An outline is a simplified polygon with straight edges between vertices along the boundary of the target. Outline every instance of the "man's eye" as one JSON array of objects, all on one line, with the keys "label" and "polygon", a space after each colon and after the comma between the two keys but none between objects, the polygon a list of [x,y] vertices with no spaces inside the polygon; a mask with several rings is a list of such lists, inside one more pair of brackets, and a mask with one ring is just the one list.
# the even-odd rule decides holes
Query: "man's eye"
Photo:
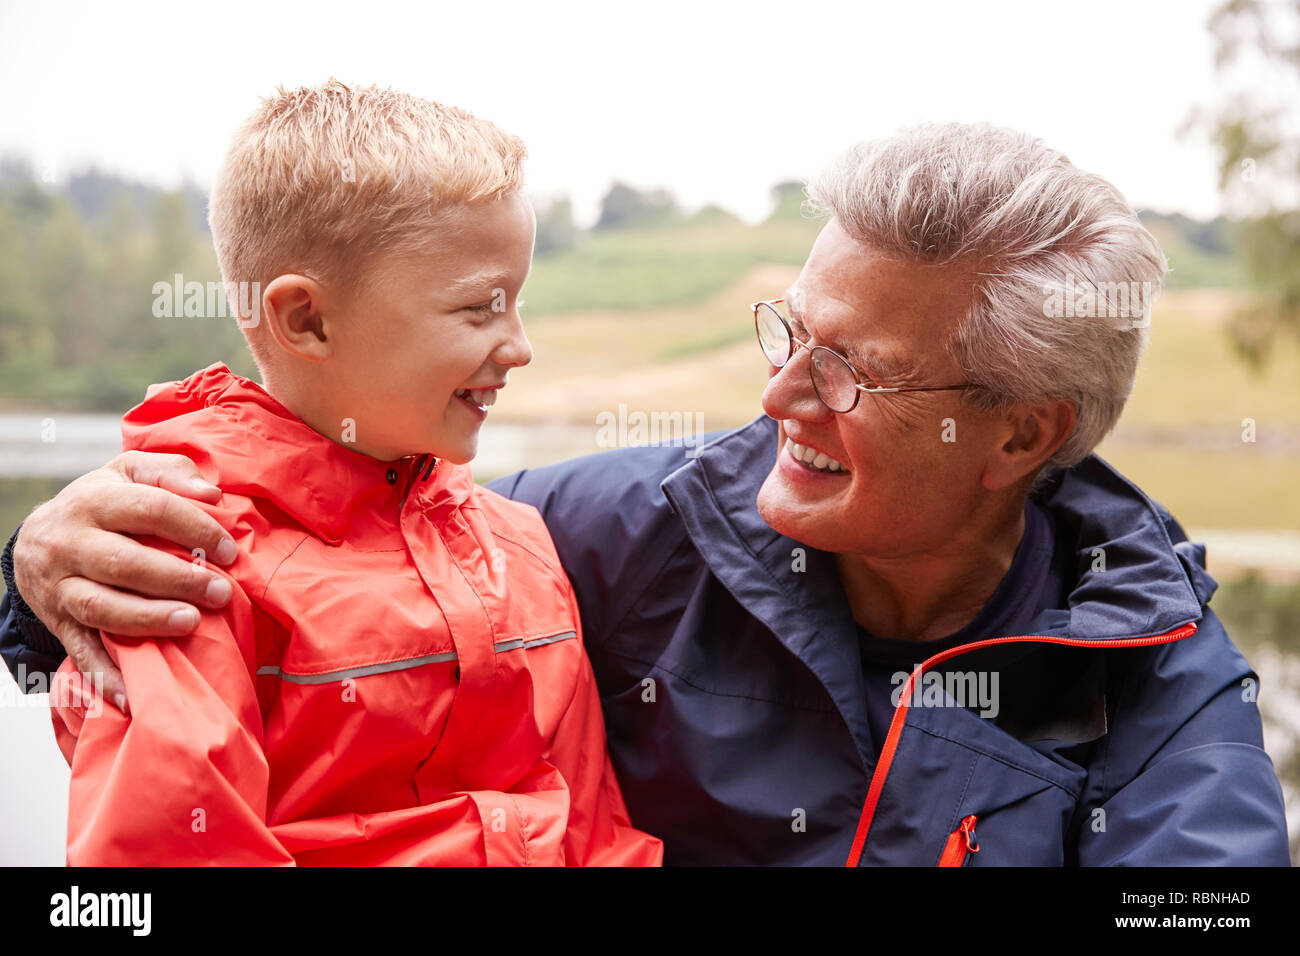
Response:
[{"label": "man's eye", "polygon": [[493,301],[488,301],[488,302],[467,306],[462,309],[462,311],[469,311],[479,313],[490,313],[493,309]]}]

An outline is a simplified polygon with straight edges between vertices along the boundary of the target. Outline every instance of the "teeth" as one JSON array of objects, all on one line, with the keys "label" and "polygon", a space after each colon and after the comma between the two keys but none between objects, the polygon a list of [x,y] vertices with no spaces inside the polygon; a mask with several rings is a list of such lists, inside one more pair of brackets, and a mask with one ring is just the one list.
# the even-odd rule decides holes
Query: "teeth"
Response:
[{"label": "teeth", "polygon": [[477,390],[463,389],[457,389],[453,394],[457,396],[466,398],[471,402],[483,408],[489,407],[495,404],[498,389],[481,389]]},{"label": "teeth", "polygon": [[817,470],[830,472],[849,471],[844,465],[826,454],[799,444],[787,439],[786,450],[796,459],[812,467]]}]

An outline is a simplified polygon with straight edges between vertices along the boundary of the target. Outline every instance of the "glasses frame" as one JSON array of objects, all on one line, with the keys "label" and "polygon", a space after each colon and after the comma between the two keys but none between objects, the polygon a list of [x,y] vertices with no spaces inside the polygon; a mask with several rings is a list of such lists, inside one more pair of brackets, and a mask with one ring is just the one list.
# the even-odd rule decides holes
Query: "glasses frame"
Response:
[{"label": "glasses frame", "polygon": [[[854,410],[857,406],[861,393],[877,394],[906,392],[963,390],[979,387],[973,383],[943,386],[884,386],[864,384],[863,379],[871,381],[870,377],[860,371],[841,354],[826,346],[810,346],[797,338],[793,333],[785,316],[776,307],[785,302],[784,298],[751,303],[756,335],[765,358],[776,368],[785,368],[794,354],[796,345],[809,350],[810,356],[820,350],[832,356],[848,368],[854,377],[855,388],[853,401],[847,409],[836,409],[823,397],[813,374],[813,362],[809,363],[810,380],[819,399],[827,407],[838,414],[845,414]],[[767,305],[780,321],[789,343],[787,354],[780,364],[772,363],[763,344],[762,334],[759,330],[759,309]]]}]

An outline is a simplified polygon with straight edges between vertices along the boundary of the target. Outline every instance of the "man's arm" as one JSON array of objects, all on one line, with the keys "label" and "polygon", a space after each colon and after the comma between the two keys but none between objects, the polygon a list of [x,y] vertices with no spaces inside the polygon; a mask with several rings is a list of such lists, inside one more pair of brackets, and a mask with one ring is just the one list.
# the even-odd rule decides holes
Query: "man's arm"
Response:
[{"label": "man's arm", "polygon": [[[53,641],[64,647],[82,674],[103,673],[106,698],[126,700],[126,687],[98,637],[100,629],[125,636],[175,637],[190,633],[198,623],[200,608],[221,608],[229,597],[214,572],[138,542],[134,536],[153,535],[192,553],[200,548],[210,561],[223,566],[235,559],[234,543],[216,521],[186,498],[214,503],[222,493],[204,480],[193,462],[181,455],[130,451],[68,485],[56,497],[36,508],[20,527],[14,544],[12,588],[44,627],[24,620],[9,606],[0,633],[0,649],[11,671],[24,661],[29,675],[38,667],[57,664]],[[589,641],[603,637],[677,542],[661,533],[670,512],[657,483],[683,460],[681,449],[632,448],[509,475],[488,485],[503,495],[535,505],[546,520],[563,563],[577,590]]]},{"label": "man's arm", "polygon": [[[210,569],[138,542],[134,535],[153,535],[174,543],[191,554],[201,551],[208,563],[227,565],[235,559],[235,543],[213,518],[184,498],[215,503],[221,492],[203,479],[192,462],[182,456],[131,451],[66,486],[55,498],[37,507],[14,535],[5,556],[6,595],[0,653],[15,676],[53,671],[66,650],[83,673],[102,673],[106,698],[124,707],[126,687],[99,637],[100,629],[127,636],[178,636],[190,633],[199,622],[199,608],[221,608],[230,597],[229,585]],[[20,684],[27,690],[50,686],[47,680]]]},{"label": "man's arm", "polygon": [[12,548],[19,531],[15,531],[0,557],[0,568],[3,572],[5,591],[0,601],[0,654],[23,692],[36,692],[48,690],[52,676],[66,655],[63,647],[26,605],[14,584],[12,562]]}]

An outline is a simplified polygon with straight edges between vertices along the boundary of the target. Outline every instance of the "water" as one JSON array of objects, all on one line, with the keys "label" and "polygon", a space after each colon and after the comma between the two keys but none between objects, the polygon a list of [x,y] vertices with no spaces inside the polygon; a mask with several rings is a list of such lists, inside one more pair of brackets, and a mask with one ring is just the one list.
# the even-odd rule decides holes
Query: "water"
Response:
[{"label": "water", "polygon": [[[107,463],[120,453],[120,419],[117,415],[52,412],[0,413],[0,544],[35,506],[57,494],[68,482]],[[598,452],[596,426],[560,424],[534,425],[488,422],[482,427],[478,455],[471,466],[476,479],[482,483],[516,471]]]},{"label": "water", "polygon": [[[104,464],[120,453],[120,417],[108,414],[22,412],[0,414],[0,478],[48,478],[68,481]],[[536,425],[488,422],[483,426],[473,472],[482,481],[520,470],[599,451],[596,426],[556,424]]]},{"label": "water", "polygon": [[39,413],[0,413],[0,477],[13,478],[33,477],[71,479],[102,465],[120,452],[119,416],[104,414]]}]

